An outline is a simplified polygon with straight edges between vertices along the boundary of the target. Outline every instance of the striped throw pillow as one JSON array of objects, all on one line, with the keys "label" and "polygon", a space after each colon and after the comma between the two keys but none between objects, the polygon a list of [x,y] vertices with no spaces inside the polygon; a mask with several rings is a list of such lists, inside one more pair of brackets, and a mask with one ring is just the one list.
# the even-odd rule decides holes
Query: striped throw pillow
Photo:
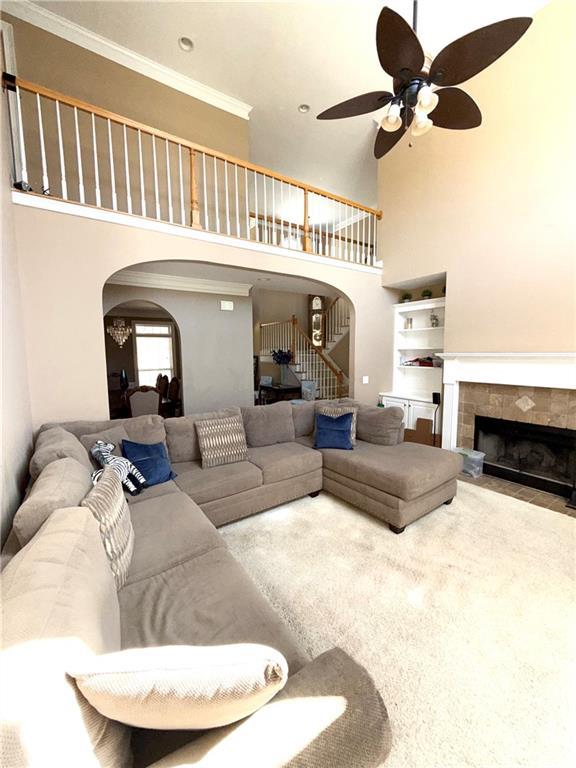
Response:
[{"label": "striped throw pillow", "polygon": [[356,438],[357,416],[358,411],[357,407],[344,405],[332,404],[325,404],[317,403],[316,408],[316,413],[333,417],[338,417],[349,413],[353,413],[351,428],[351,439],[352,445],[356,445]]},{"label": "striped throw pillow", "polygon": [[240,415],[228,417],[197,421],[195,424],[198,437],[203,469],[247,460],[248,451],[245,432],[242,419]]},{"label": "striped throw pillow", "polygon": [[134,547],[134,532],[131,521],[130,512],[124,496],[120,479],[115,470],[110,466],[106,466],[100,478],[94,487],[80,504],[88,508],[99,523],[101,536],[106,554],[109,560],[118,591],[126,581]]}]

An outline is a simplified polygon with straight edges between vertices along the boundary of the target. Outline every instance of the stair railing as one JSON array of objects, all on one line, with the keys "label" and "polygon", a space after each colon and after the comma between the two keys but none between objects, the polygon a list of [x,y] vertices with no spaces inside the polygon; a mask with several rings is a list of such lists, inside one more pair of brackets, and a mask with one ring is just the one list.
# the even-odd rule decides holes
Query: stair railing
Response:
[{"label": "stair railing", "polygon": [[329,344],[339,335],[343,333],[343,328],[348,326],[349,322],[349,309],[346,301],[340,297],[336,297],[329,306],[325,314],[326,328],[326,339]]}]

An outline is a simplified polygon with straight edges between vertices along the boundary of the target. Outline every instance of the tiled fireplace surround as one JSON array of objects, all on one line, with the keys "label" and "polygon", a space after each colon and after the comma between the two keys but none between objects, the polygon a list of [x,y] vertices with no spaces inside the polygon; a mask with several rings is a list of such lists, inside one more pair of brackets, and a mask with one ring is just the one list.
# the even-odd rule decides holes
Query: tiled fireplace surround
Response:
[{"label": "tiled fireplace surround", "polygon": [[473,382],[461,382],[459,386],[458,414],[457,419],[457,444],[469,448],[473,448],[475,416],[485,416],[489,417],[576,430],[576,390]]}]

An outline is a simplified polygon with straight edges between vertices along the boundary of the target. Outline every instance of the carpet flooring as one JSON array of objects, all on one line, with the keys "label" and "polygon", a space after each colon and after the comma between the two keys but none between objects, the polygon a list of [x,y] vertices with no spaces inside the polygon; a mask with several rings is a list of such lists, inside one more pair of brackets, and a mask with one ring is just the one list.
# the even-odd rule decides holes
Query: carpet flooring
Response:
[{"label": "carpet flooring", "polygon": [[575,519],[467,483],[459,483],[458,494],[451,506],[443,506],[396,536],[383,524],[324,492],[316,499],[304,498],[220,529],[229,546],[312,657],[336,645],[343,648],[370,671],[390,713],[393,743],[384,768],[562,768],[574,765],[574,650],[576,646],[575,615]]}]

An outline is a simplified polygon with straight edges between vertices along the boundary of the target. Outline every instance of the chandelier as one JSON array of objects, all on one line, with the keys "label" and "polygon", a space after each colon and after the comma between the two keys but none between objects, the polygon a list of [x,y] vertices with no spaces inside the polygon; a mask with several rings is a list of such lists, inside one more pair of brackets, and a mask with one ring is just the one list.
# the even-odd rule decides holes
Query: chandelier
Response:
[{"label": "chandelier", "polygon": [[132,332],[132,328],[126,326],[124,319],[113,319],[112,325],[107,326],[106,330],[118,345],[121,349]]}]

